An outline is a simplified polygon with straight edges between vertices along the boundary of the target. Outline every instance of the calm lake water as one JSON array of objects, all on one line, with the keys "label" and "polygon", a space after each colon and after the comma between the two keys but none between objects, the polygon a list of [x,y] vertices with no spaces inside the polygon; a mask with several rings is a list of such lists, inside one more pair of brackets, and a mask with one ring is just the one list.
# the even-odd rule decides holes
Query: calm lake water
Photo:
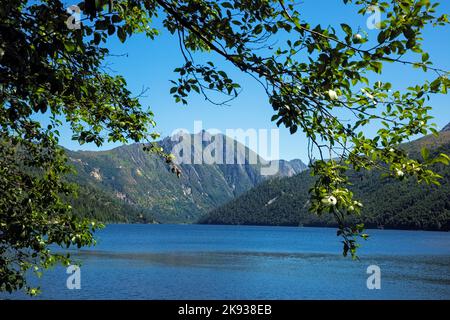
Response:
[{"label": "calm lake water", "polygon": [[[95,247],[73,252],[81,263],[81,290],[69,290],[66,286],[67,275],[65,268],[59,267],[47,272],[35,284],[40,285],[43,291],[40,298],[47,299],[450,299],[450,233],[410,231],[368,230],[371,237],[360,249],[360,261],[354,261],[341,255],[341,244],[334,229],[315,228],[180,225],[108,225],[105,229],[97,233],[98,243]],[[372,264],[381,268],[381,290],[367,290],[367,268]],[[21,294],[0,296],[6,298],[27,298]]]}]

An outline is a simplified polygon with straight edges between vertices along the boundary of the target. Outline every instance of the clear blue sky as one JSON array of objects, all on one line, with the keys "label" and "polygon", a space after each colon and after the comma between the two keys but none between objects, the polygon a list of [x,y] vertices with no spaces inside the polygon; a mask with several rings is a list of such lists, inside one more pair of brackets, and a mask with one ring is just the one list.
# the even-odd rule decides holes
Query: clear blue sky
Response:
[{"label": "clear blue sky", "polygon": [[[138,94],[144,86],[148,90],[145,97],[141,98],[142,106],[148,106],[153,110],[157,124],[156,130],[164,136],[169,135],[177,128],[185,128],[193,132],[194,121],[201,120],[205,129],[216,128],[224,132],[228,128],[232,129],[241,128],[269,129],[277,127],[270,121],[273,111],[263,90],[255,80],[240,73],[221,58],[213,55],[207,58],[224,70],[236,81],[241,84],[243,90],[239,97],[231,102],[229,106],[215,106],[205,101],[200,95],[192,94],[188,106],[177,105],[169,92],[171,85],[170,80],[176,77],[173,69],[183,64],[176,38],[163,29],[161,35],[153,41],[140,35],[134,36],[123,44],[112,38],[109,46],[113,55],[127,54],[127,57],[111,57],[108,62],[115,73],[121,74],[125,77],[132,92]],[[355,5],[343,5],[343,0],[304,0],[299,6],[305,20],[313,24],[319,23],[323,26],[347,23],[355,30],[359,27],[373,37],[377,34],[376,30],[366,30],[366,17],[357,14]],[[450,27],[433,28],[429,27],[424,34],[424,47],[429,53],[434,64],[446,70],[450,70],[449,54],[450,50]],[[394,88],[403,88],[427,78],[431,79],[435,74],[428,74],[400,65],[386,64],[382,80],[388,80],[394,84]],[[306,140],[302,133],[290,135],[287,129],[280,127],[280,157],[284,159],[299,158],[307,162]],[[430,104],[433,108],[432,114],[439,129],[450,121],[450,100],[448,96],[439,95],[433,98]],[[72,141],[70,131],[66,128],[62,130],[61,144],[69,149],[98,150],[94,144],[79,146],[76,141]],[[440,13],[450,13],[450,1],[442,0]],[[101,149],[109,149],[117,145],[105,144]],[[375,133],[375,126],[367,129]]]}]

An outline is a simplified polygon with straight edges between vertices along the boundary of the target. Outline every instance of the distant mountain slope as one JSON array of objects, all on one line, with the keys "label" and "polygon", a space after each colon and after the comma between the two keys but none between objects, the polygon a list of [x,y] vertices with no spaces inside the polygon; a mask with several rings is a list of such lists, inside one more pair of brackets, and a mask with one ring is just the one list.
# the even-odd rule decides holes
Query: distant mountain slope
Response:
[{"label": "distant mountain slope", "polygon": [[[450,167],[441,165],[436,165],[435,170],[443,176],[441,187],[418,184],[414,181],[399,181],[387,178],[381,178],[379,172],[359,173],[352,174],[351,180],[354,184],[351,188],[355,193],[355,197],[362,200],[364,207],[360,221],[364,222],[368,227],[376,227],[412,229],[450,230]],[[220,224],[279,225],[287,225],[334,226],[334,221],[331,216],[318,217],[308,212],[308,191],[314,180],[307,171],[290,178],[280,178],[268,181],[261,184],[226,204],[212,211],[201,219],[199,223]],[[426,145],[434,153],[442,152],[450,155],[450,131],[442,131],[438,138],[431,136],[427,136],[405,145],[404,148],[413,155]]]},{"label": "distant mountain slope", "polygon": [[[203,214],[243,193],[266,179],[261,173],[261,166],[265,163],[263,159],[247,148],[233,140],[234,149],[227,150],[224,143],[223,156],[234,160],[234,164],[181,164],[182,174],[180,178],[169,172],[168,168],[162,158],[144,152],[140,143],[116,148],[112,150],[99,152],[81,151],[66,151],[78,173],[69,179],[81,186],[83,190],[98,190],[116,200],[118,204],[127,205],[134,210],[139,211],[145,216],[163,223],[187,223],[195,221]],[[307,168],[300,160],[279,161],[279,176],[292,176]],[[167,152],[171,152],[176,142],[166,137],[160,144]],[[202,147],[206,147],[212,138],[204,136]],[[258,164],[250,164],[251,156],[258,160]],[[83,196],[75,207],[76,212],[82,202]],[[196,149],[192,149],[192,157],[195,156]],[[198,134],[206,135],[205,131]],[[117,212],[118,216],[124,214]],[[244,160],[238,163],[238,159]],[[193,142],[195,137],[191,136]]]},{"label": "distant mountain slope", "polygon": [[106,223],[155,223],[156,221],[150,212],[139,207],[122,201],[100,188],[84,185],[79,185],[77,189],[78,197],[70,197],[68,201],[74,209],[76,214],[79,216],[100,221]]}]

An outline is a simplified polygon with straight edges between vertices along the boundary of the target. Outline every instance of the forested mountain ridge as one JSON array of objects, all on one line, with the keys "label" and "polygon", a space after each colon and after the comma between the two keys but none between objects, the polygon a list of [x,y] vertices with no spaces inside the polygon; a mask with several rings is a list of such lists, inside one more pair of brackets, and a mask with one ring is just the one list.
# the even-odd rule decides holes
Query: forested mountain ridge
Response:
[{"label": "forested mountain ridge", "polygon": [[[439,164],[434,167],[435,171],[443,176],[440,186],[419,184],[413,179],[406,181],[400,181],[389,178],[382,178],[378,171],[352,173],[351,179],[356,199],[360,199],[364,204],[361,217],[355,220],[365,223],[366,227],[375,227],[405,229],[450,230],[450,167]],[[325,216],[319,217],[308,212],[308,191],[313,182],[309,172],[305,171],[293,177],[275,179],[261,184],[237,198],[222,206],[213,210],[200,219],[199,223],[220,224],[276,225],[335,226],[334,221],[331,216]],[[419,156],[422,146],[430,149],[432,154],[443,153],[450,154],[450,123],[440,132],[439,137],[426,136],[402,146],[411,154]]]},{"label": "forested mountain ridge", "polygon": [[105,223],[157,223],[151,212],[140,207],[123,201],[117,198],[106,191],[98,187],[87,185],[77,185],[77,197],[72,196],[67,199],[73,208],[76,215],[99,221]]},{"label": "forested mountain ridge", "polygon": [[[222,151],[224,159],[228,157],[234,160],[234,164],[198,164],[180,163],[182,174],[180,178],[169,171],[165,160],[153,154],[144,153],[142,144],[134,144],[120,147],[107,151],[66,151],[71,162],[77,171],[76,175],[69,177],[70,181],[80,185],[79,200],[72,200],[75,212],[80,215],[97,217],[101,220],[114,221],[118,220],[127,222],[156,221],[164,223],[188,223],[196,221],[201,215],[243,193],[266,179],[261,173],[261,166],[269,165],[251,150],[233,140],[234,148],[229,150],[224,146]],[[279,160],[279,176],[291,176],[306,169],[306,165],[299,160],[285,161]],[[171,152],[176,142],[168,137],[159,142],[166,152]],[[226,139],[224,135],[208,136],[206,132],[197,133],[203,135],[202,148],[206,147],[213,137]],[[107,201],[98,201],[94,195],[97,190]],[[257,158],[258,163],[254,164],[250,161],[251,157]],[[105,202],[110,205],[110,210],[105,210]],[[199,151],[193,148],[192,157]],[[196,137],[192,135],[192,142]]]}]

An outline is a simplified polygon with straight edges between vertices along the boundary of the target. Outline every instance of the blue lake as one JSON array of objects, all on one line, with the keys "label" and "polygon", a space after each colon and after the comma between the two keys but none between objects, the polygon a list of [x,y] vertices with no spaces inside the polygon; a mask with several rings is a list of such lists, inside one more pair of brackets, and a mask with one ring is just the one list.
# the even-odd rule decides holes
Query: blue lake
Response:
[{"label": "blue lake", "polygon": [[[371,238],[363,243],[359,250],[360,260],[356,261],[342,257],[342,247],[334,229],[314,228],[185,225],[110,225],[97,233],[98,244],[94,247],[73,252],[74,257],[81,262],[81,290],[69,290],[66,286],[66,268],[58,267],[46,272],[42,278],[32,282],[43,289],[39,299],[450,299],[450,233],[438,232],[377,230],[368,230]],[[371,265],[378,265],[381,270],[381,290],[369,290],[366,284],[368,276],[367,267]],[[3,298],[27,298],[22,293],[11,295],[0,295]]]}]

